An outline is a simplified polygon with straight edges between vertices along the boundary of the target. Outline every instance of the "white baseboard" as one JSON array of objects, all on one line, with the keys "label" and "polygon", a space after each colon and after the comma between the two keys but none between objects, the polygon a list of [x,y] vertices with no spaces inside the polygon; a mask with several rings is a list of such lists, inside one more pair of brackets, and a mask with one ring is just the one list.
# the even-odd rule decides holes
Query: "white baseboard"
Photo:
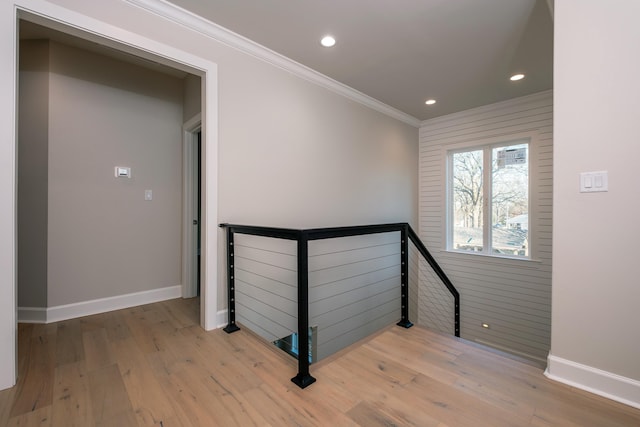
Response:
[{"label": "white baseboard", "polygon": [[40,308],[18,307],[18,322],[31,323],[49,323],[116,310],[172,299],[181,297],[182,292],[182,285],[174,286],[105,298],[64,305],[46,308]]},{"label": "white baseboard", "polygon": [[635,380],[555,356],[549,354],[547,368],[544,374],[549,378],[566,384],[622,403],[640,409],[640,381]]}]

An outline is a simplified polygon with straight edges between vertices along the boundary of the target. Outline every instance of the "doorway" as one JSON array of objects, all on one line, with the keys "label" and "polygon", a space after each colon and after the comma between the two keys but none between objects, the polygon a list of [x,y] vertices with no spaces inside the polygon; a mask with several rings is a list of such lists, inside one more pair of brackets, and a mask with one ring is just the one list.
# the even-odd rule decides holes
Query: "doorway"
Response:
[{"label": "doorway", "polygon": [[[18,321],[51,322],[181,296],[181,247],[178,243],[181,237],[181,141],[186,79],[194,75],[167,67],[147,67],[128,56],[27,21],[20,21],[19,111],[18,176]],[[89,67],[89,63],[111,71],[107,77]],[[68,169],[76,171],[72,179],[59,172]],[[113,175],[114,167],[126,170],[125,176]],[[95,224],[84,221],[85,217],[94,218]],[[128,126],[133,117],[137,127]],[[87,139],[89,129],[96,133]],[[199,86],[196,99],[200,105]],[[118,267],[105,269],[105,264]]]},{"label": "doorway", "polygon": [[[179,41],[170,46],[156,42],[151,39],[112,25],[106,21],[76,13],[55,4],[32,2],[27,3],[20,0],[13,0],[2,6],[6,13],[0,14],[1,26],[8,41],[17,40],[18,20],[25,19],[113,49],[202,76],[202,128],[217,129],[217,101],[218,97],[217,64],[205,58],[188,53],[181,48]],[[17,273],[15,265],[16,251],[16,191],[15,184],[17,177],[16,159],[17,143],[17,103],[15,96],[18,90],[17,70],[18,44],[9,42],[0,46],[0,53],[7,66],[2,68],[0,81],[4,81],[2,92],[5,96],[0,103],[0,117],[4,118],[0,131],[2,135],[0,146],[7,167],[2,169],[2,182],[7,184],[2,187],[0,196],[5,202],[1,219],[3,234],[8,237],[0,252],[0,263],[8,268],[3,269],[0,291],[0,312],[4,313],[0,327],[4,345],[0,351],[0,358],[3,362],[0,371],[0,390],[12,386],[16,378],[16,279]],[[217,312],[217,255],[219,235],[214,228],[211,232],[207,232],[207,224],[217,224],[217,131],[202,135],[202,186],[210,192],[209,197],[203,197],[202,206],[203,217],[202,235],[207,237],[202,240],[201,326],[209,331],[222,323]]]},{"label": "doorway", "polygon": [[203,252],[205,242],[202,236],[204,230],[203,223],[203,147],[203,141],[200,114],[183,124],[184,135],[183,142],[183,271],[182,279],[183,283],[182,298],[191,298],[202,295]]}]

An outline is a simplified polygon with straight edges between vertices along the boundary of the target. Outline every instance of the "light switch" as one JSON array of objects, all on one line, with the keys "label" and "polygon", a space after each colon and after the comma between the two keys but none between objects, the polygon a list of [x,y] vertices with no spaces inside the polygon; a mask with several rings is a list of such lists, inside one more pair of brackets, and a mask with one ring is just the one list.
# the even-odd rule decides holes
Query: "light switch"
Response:
[{"label": "light switch", "polygon": [[603,179],[601,175],[596,175],[594,178],[594,186],[597,188],[601,188],[603,185]]},{"label": "light switch", "polygon": [[598,171],[596,172],[585,172],[580,174],[580,192],[608,192],[608,171]]},{"label": "light switch", "polygon": [[144,195],[145,201],[151,201],[153,198],[152,190],[145,190]]}]

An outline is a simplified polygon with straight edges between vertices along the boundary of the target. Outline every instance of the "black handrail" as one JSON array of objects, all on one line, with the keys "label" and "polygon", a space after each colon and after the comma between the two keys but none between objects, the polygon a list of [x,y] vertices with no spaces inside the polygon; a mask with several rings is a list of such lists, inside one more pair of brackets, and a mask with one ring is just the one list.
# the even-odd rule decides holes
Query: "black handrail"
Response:
[{"label": "black handrail", "polygon": [[459,293],[408,223],[385,224],[309,229],[302,230],[268,227],[228,224],[219,224],[227,233],[227,244],[228,324],[224,329],[228,334],[239,330],[235,318],[234,233],[246,234],[267,237],[284,239],[297,241],[298,289],[298,374],[291,380],[303,389],[317,380],[309,374],[309,357],[308,292],[308,241],[315,240],[391,232],[401,232],[401,319],[398,325],[407,328],[414,326],[409,320],[409,304],[408,241],[412,241],[418,250],[443,282],[454,298],[454,314],[455,336],[460,337],[459,317],[460,298]]},{"label": "black handrail", "polygon": [[460,336],[460,317],[459,313],[460,299],[459,293],[440,266],[427,249],[415,231],[407,223],[408,236],[421,254],[429,264],[436,274],[454,297],[454,330],[456,338]]},{"label": "black handrail", "polygon": [[305,230],[308,234],[310,240],[316,240],[332,238],[348,237],[352,236],[401,231],[402,227],[409,224],[403,223],[392,223],[390,224],[362,225],[363,226],[350,226],[327,228],[318,228]]},{"label": "black handrail", "polygon": [[256,226],[228,224],[220,224],[221,228],[231,229],[235,233],[246,234],[267,237],[278,238],[290,240],[297,240],[301,230],[283,228]]}]

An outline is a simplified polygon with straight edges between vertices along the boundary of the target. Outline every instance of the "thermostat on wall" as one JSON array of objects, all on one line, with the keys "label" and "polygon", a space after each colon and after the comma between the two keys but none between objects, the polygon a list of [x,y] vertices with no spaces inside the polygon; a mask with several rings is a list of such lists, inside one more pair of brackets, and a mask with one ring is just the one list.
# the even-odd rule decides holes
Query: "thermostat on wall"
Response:
[{"label": "thermostat on wall", "polygon": [[131,169],[128,167],[122,167],[116,166],[115,169],[115,177],[123,177],[130,178],[131,176]]}]

